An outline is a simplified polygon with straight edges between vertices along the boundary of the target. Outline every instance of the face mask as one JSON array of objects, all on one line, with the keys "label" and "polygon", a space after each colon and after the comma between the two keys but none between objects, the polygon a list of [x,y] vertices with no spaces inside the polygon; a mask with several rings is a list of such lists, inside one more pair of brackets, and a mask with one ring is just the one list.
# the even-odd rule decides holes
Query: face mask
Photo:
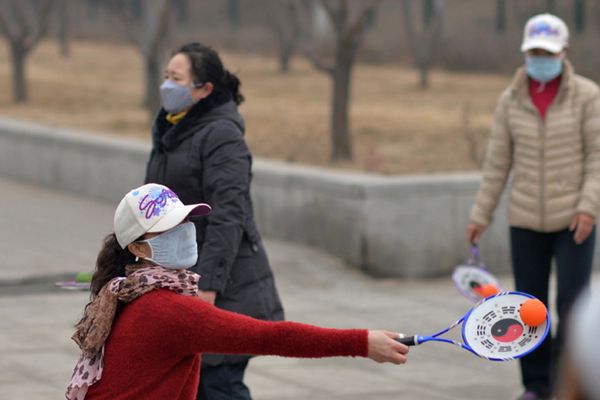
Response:
[{"label": "face mask", "polygon": [[192,88],[196,87],[193,85],[188,85],[182,86],[170,80],[165,80],[160,87],[160,95],[163,108],[168,112],[174,114],[178,113],[187,109],[194,105],[195,101],[192,97]]},{"label": "face mask", "polygon": [[191,222],[186,222],[159,235],[150,239],[141,241],[148,243],[152,252],[152,257],[145,259],[168,269],[186,269],[195,266],[198,256],[195,225]]},{"label": "face mask", "polygon": [[545,83],[550,81],[559,76],[562,72],[563,59],[559,57],[537,56],[526,56],[527,71],[528,75],[533,79],[541,83]]}]

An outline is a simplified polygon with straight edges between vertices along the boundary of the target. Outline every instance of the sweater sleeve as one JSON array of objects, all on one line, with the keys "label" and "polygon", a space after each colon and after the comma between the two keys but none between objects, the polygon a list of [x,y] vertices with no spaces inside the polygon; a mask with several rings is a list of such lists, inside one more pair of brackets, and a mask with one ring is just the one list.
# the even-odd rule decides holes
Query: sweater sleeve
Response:
[{"label": "sweater sleeve", "polygon": [[513,146],[510,132],[508,126],[507,106],[508,94],[505,92],[501,98],[497,107],[484,162],[480,187],[470,214],[470,222],[485,226],[489,225],[492,219],[492,215],[496,207],[507,180],[512,164],[512,154]]},{"label": "sweater sleeve", "polygon": [[276,355],[288,357],[311,358],[342,356],[355,356],[366,357],[368,353],[368,331],[357,329],[338,329],[324,328],[301,323],[285,321],[263,321],[217,308],[197,298],[167,293],[158,293],[162,312],[153,313],[155,326],[173,332],[179,332],[176,336],[170,335],[176,342],[172,348],[184,354],[205,353],[261,355]]},{"label": "sweater sleeve", "polygon": [[584,154],[585,159],[584,164],[584,180],[580,199],[577,205],[576,210],[596,217],[600,206],[600,91],[596,88],[592,97],[585,106],[582,126],[583,132]]}]

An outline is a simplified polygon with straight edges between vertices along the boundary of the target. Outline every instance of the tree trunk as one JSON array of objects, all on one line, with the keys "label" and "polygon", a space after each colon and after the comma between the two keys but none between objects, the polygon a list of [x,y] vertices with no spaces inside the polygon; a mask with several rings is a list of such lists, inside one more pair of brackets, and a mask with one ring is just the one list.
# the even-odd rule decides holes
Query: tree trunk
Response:
[{"label": "tree trunk", "polygon": [[421,90],[427,90],[429,87],[429,63],[425,61],[423,61],[419,63],[420,85]]},{"label": "tree trunk", "polygon": [[152,117],[160,107],[160,103],[159,87],[161,83],[161,65],[163,61],[163,51],[169,29],[170,11],[168,0],[146,0],[143,5],[143,41],[140,49],[144,60],[145,76],[145,88],[144,105]]},{"label": "tree trunk", "polygon": [[350,88],[353,60],[352,54],[348,54],[342,49],[336,58],[336,68],[333,76],[332,133],[332,152],[331,157],[332,161],[347,161],[352,160],[352,149],[349,128],[349,123],[348,110],[350,99]]},{"label": "tree trunk", "polygon": [[496,0],[496,31],[499,35],[506,31],[506,0]]},{"label": "tree trunk", "polygon": [[145,58],[145,106],[151,114],[152,116],[157,112],[161,105],[159,87],[161,83],[160,78],[160,62],[155,57],[147,56]]},{"label": "tree trunk", "polygon": [[280,73],[285,74],[289,73],[290,67],[290,63],[292,56],[294,52],[294,45],[282,40],[282,43],[280,44],[279,65],[279,69]]},{"label": "tree trunk", "polygon": [[175,4],[175,14],[177,23],[181,26],[185,26],[188,24],[189,20],[189,8],[190,8],[187,0],[178,0]]},{"label": "tree trunk", "polygon": [[422,0],[422,12],[423,24],[424,30],[428,28],[430,25],[434,17],[434,7],[433,0]]},{"label": "tree trunk", "polygon": [[27,55],[27,51],[17,43],[11,43],[12,64],[13,74],[13,101],[16,103],[25,103],[28,99],[28,97],[25,74],[25,63]]},{"label": "tree trunk", "polygon": [[239,0],[228,0],[228,16],[229,24],[231,31],[235,32],[238,30],[240,21],[240,7]]},{"label": "tree trunk", "polygon": [[377,11],[375,10],[373,10],[369,12],[366,26],[368,30],[373,30],[376,28],[377,24]]},{"label": "tree trunk", "polygon": [[578,33],[582,33],[585,29],[585,0],[575,0],[574,5],[574,9],[575,31]]},{"label": "tree trunk", "polygon": [[[144,5],[143,5],[141,0],[130,0],[129,3],[129,7],[131,11],[131,14],[136,21],[141,21],[143,17],[144,12],[143,9]],[[126,4],[122,6],[124,7],[128,6]]]},{"label": "tree trunk", "polygon": [[67,57],[70,55],[69,38],[69,7],[68,0],[62,0],[60,4],[59,15],[59,32],[60,52],[63,57]]},{"label": "tree trunk", "polygon": [[99,0],[87,0],[86,3],[86,15],[89,21],[97,21],[99,12]]}]

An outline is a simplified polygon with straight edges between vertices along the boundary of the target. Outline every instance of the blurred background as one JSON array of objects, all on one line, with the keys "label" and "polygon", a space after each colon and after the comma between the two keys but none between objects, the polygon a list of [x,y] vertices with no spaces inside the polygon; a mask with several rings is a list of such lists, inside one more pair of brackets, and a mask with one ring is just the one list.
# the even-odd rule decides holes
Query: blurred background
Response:
[{"label": "blurred background", "polygon": [[420,173],[479,170],[496,100],[524,59],[519,50],[522,27],[529,16],[545,11],[556,13],[572,28],[569,55],[579,73],[596,80],[600,77],[597,43],[600,2],[587,0],[139,0],[0,0],[0,115],[52,125],[82,129],[91,134],[129,136],[148,142],[150,122],[159,105],[158,88],[163,78],[163,68],[172,50],[185,42],[198,41],[214,46],[224,59],[226,67],[240,76],[246,101],[240,109],[247,121],[247,139],[255,156],[300,163],[389,174]]},{"label": "blurred background", "polygon": [[[184,42],[199,41],[217,48],[228,69],[240,77],[245,101],[239,110],[246,120],[246,139],[255,157],[253,195],[257,222],[264,236],[289,318],[336,327],[364,326],[427,333],[455,319],[471,305],[452,287],[450,272],[469,255],[464,230],[479,181],[479,172],[497,99],[525,58],[519,51],[523,26],[531,15],[548,11],[562,17],[572,30],[568,55],[579,74],[600,81],[598,41],[600,16],[600,0],[0,0],[0,186],[5,195],[0,197],[0,270],[0,338],[1,398],[48,399],[62,397],[78,348],[69,339],[73,324],[87,301],[88,292],[61,292],[53,284],[92,269],[101,238],[110,231],[115,204],[127,190],[140,183],[150,148],[150,124],[160,104],[158,90],[169,55]],[[257,399],[482,399],[507,399],[520,390],[517,366],[509,363],[489,363],[443,346],[416,350],[409,369],[344,360],[305,361],[264,358],[254,361],[247,378]],[[482,243],[482,256],[507,289],[512,289],[504,196],[494,222]],[[306,164],[327,168],[305,168]]]}]

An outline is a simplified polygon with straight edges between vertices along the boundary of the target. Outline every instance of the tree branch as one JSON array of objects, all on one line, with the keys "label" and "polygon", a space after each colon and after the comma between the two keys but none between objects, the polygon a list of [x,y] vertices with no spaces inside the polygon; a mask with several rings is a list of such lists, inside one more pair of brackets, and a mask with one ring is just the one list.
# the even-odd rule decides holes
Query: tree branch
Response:
[{"label": "tree branch", "polygon": [[154,57],[157,55],[160,49],[161,41],[160,39],[166,35],[169,25],[170,12],[170,8],[167,1],[163,0],[159,6],[159,10],[157,26],[156,30],[152,34],[149,45],[146,50],[148,54]]},{"label": "tree branch", "polygon": [[124,26],[127,38],[131,45],[138,47],[140,46],[140,39],[135,35],[136,27],[139,31],[139,25],[136,24],[135,20],[132,16],[129,7],[123,4],[123,1],[119,0],[104,0],[103,2],[111,11],[114,14],[120,19]]},{"label": "tree branch", "polygon": [[299,7],[295,2],[289,0],[286,4],[287,15],[292,24],[292,30],[291,30],[294,35],[299,35],[301,32],[301,28],[298,16],[300,12]]},{"label": "tree branch", "polygon": [[6,38],[9,42],[13,42],[16,39],[14,34],[12,33],[9,25],[2,9],[1,7],[0,10],[0,31]]},{"label": "tree branch", "polygon": [[321,61],[315,54],[314,49],[310,48],[305,48],[303,52],[304,54],[316,69],[327,74],[332,75],[336,72],[334,66],[329,65]]},{"label": "tree branch", "polygon": [[319,0],[319,2],[321,5],[326,11],[332,21],[336,20],[337,18],[337,13],[336,11],[327,0]]},{"label": "tree branch", "polygon": [[37,24],[38,28],[36,34],[29,41],[26,45],[28,50],[32,48],[43,38],[47,35],[51,12],[54,5],[54,0],[47,0],[43,5],[40,11],[37,15]]},{"label": "tree branch", "polygon": [[346,36],[352,38],[360,35],[364,30],[365,25],[368,21],[369,15],[373,12],[378,8],[382,1],[383,0],[371,0],[363,9],[355,22],[348,30]]},{"label": "tree branch", "polygon": [[[329,17],[330,21],[339,35],[343,32],[343,27],[344,17],[342,13],[341,8],[336,9],[326,0],[319,0],[319,2],[326,11]],[[341,5],[345,4],[345,0],[340,0]]]},{"label": "tree branch", "polygon": [[414,56],[418,58],[417,51],[417,43],[416,33],[413,21],[412,8],[412,0],[403,0],[402,3],[402,8],[404,19],[405,31],[407,35],[408,39],[409,45]]},{"label": "tree branch", "polygon": [[28,22],[24,12],[22,8],[22,1],[18,2],[14,0],[11,0],[10,2],[13,14],[17,22],[17,26],[21,28],[15,35],[15,39],[20,40],[25,40],[30,33],[31,29]]},{"label": "tree branch", "polygon": [[338,12],[340,26],[344,27],[346,25],[348,18],[349,13],[348,6],[348,0],[338,0],[338,4],[339,14]]}]

